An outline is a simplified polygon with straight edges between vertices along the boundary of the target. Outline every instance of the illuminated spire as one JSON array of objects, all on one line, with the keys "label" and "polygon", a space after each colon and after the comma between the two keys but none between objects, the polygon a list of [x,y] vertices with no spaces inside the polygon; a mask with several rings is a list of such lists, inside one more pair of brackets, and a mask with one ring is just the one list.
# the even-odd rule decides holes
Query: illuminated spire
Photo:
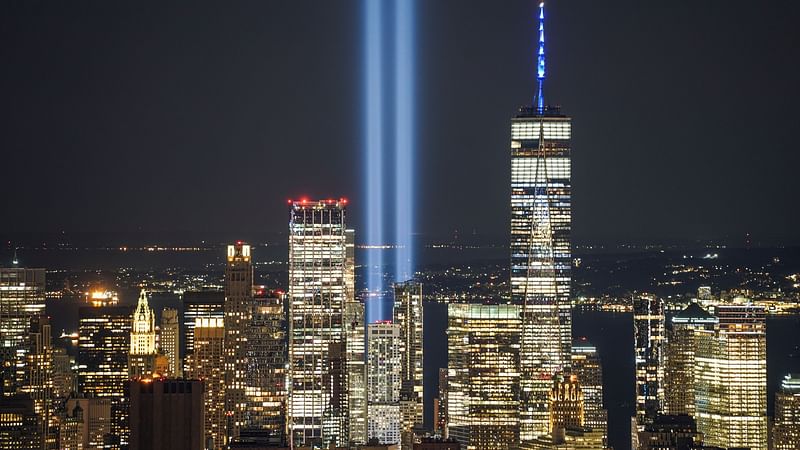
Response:
[{"label": "illuminated spire", "polygon": [[536,102],[538,111],[541,115],[544,111],[544,106],[543,85],[545,77],[545,62],[544,39],[544,2],[539,3],[539,37],[538,44],[537,67],[537,95]]},{"label": "illuminated spire", "polygon": [[17,265],[18,267],[19,261],[17,255],[17,250],[15,247],[14,252],[14,253],[12,261],[12,265],[16,267]]}]

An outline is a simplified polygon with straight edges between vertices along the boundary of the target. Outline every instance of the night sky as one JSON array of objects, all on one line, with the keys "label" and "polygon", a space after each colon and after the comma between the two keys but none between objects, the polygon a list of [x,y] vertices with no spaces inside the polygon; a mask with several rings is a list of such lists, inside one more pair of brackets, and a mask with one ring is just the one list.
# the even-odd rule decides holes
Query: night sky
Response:
[{"label": "night sky", "polygon": [[[287,197],[349,197],[357,233],[363,214],[361,1],[290,1],[184,2],[186,3],[4,1],[0,6],[0,181],[4,188],[0,231],[285,231]],[[800,1],[640,1],[552,0],[547,3],[548,75],[545,97],[574,118],[573,162],[574,236],[577,242],[711,238],[743,241],[746,231],[758,239],[800,243],[798,126],[800,122]],[[509,119],[534,93],[535,1],[418,0],[418,232],[429,236],[448,235],[455,229],[506,238],[509,216]]]}]

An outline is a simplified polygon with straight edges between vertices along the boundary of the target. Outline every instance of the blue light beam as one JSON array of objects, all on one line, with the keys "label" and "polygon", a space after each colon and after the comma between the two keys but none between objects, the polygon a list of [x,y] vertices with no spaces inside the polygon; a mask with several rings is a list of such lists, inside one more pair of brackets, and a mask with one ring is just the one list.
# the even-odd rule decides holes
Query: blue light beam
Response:
[{"label": "blue light beam", "polygon": [[395,112],[395,235],[396,242],[395,283],[410,280],[414,274],[413,230],[414,216],[414,174],[413,167],[415,134],[413,117],[414,107],[414,0],[395,0],[395,90],[394,94]]},{"label": "blue light beam", "polygon": [[[366,252],[367,268],[367,288],[370,294],[383,292],[383,253],[378,247],[383,244],[383,188],[382,184],[383,160],[383,87],[382,56],[383,47],[381,30],[382,0],[364,0],[364,24],[365,98],[364,119],[365,129],[366,191],[366,242],[369,247]],[[382,306],[379,300],[366,307],[371,310],[370,306],[377,306],[378,311],[369,311],[371,317],[382,317]]]}]

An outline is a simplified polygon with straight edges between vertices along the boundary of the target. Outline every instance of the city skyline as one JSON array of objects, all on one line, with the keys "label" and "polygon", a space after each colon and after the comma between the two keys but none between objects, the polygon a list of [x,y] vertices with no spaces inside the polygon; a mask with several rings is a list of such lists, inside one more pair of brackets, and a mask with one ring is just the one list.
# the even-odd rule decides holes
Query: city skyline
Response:
[{"label": "city skyline", "polygon": [[[258,173],[268,170],[282,188],[242,197],[244,203],[256,206],[253,216],[232,231],[282,231],[282,215],[269,212],[287,198],[346,196],[356,205],[367,205],[361,187],[361,2],[344,1],[311,10],[280,3],[268,11],[243,5],[223,12],[213,24],[204,20],[210,7],[202,4],[179,18],[169,5],[151,10],[152,28],[136,29],[134,19],[147,20],[121,5],[107,5],[90,16],[63,6],[36,23],[36,7],[12,8],[2,19],[9,37],[2,45],[11,62],[1,84],[9,99],[2,111],[3,147],[10,149],[1,175],[12,185],[25,185],[22,156],[31,152],[40,155],[42,183],[8,200],[19,218],[1,231],[219,231],[227,228],[220,218],[199,215],[212,204],[226,210],[229,189],[258,193]],[[787,107],[796,93],[797,65],[784,58],[798,41],[793,19],[800,16],[800,7],[793,4],[752,6],[744,2],[727,2],[725,8],[691,2],[645,7],[635,2],[550,4],[553,42],[551,94],[579,121],[575,138],[575,240],[614,241],[629,239],[729,238],[741,243],[748,232],[757,240],[797,242],[798,211],[782,207],[799,188],[790,173],[798,155],[788,151],[788,131],[798,114]],[[501,121],[534,95],[535,2],[442,2],[419,4],[417,18],[418,163],[415,234],[450,235],[455,230],[505,237],[505,202],[506,188],[497,182],[507,176],[505,124]],[[327,161],[325,171],[313,167],[288,182],[277,168],[302,164],[299,153],[283,150],[298,143],[313,157]],[[221,154],[231,155],[236,182],[227,185],[212,175]],[[755,90],[742,105],[768,114],[739,114],[737,106],[744,86]],[[278,88],[289,80],[307,83],[306,89],[285,94]],[[479,215],[466,213],[477,198],[492,213]],[[34,124],[54,130],[26,142]],[[319,138],[300,131],[313,121]],[[354,227],[363,229],[363,211],[353,216]],[[327,75],[294,79],[299,72]],[[305,25],[295,31],[283,24],[297,22]],[[469,183],[475,179],[490,179],[492,183]],[[76,206],[68,198],[87,198]],[[67,183],[68,172],[81,174]],[[49,79],[27,73],[49,73]],[[77,67],[94,68],[85,75]]]},{"label": "city skyline", "polygon": [[[330,72],[298,73],[267,109],[237,116],[230,94],[249,105],[262,95],[236,67],[263,45],[257,6],[239,5],[208,16],[203,4],[168,27],[172,5],[132,14],[122,5],[85,5],[90,14],[59,22],[79,10],[45,5],[13,6],[12,36],[27,36],[16,50],[37,45],[67,29],[82,36],[111,32],[106,48],[90,39],[76,46],[69,34],[37,62],[88,49],[93,62],[141,65],[110,77],[87,70],[93,91],[71,117],[71,136],[42,120],[49,133],[29,133],[32,149],[49,141],[77,145],[102,90],[107,112],[139,86],[158,87],[201,59],[206,63],[229,42],[241,42],[240,52],[220,52],[229,64],[184,80],[157,100],[141,90],[112,121],[93,124],[93,142],[53,163],[39,153],[12,151],[4,161],[42,176],[13,191],[2,210],[16,215],[18,231],[0,232],[0,284],[0,447],[12,450],[142,449],[211,450],[769,450],[800,447],[800,246],[792,246],[799,211],[790,207],[796,182],[786,150],[794,113],[746,115],[748,127],[731,125],[724,101],[705,111],[702,102],[681,103],[693,85],[728,65],[720,56],[733,49],[701,52],[734,36],[742,16],[704,5],[643,8],[627,4],[546,8],[544,0],[492,7],[469,0],[437,28],[436,6],[422,0],[346,0],[306,11],[305,21],[278,24],[269,45],[296,67],[265,51],[279,69],[262,79],[265,90],[320,53],[302,51],[329,27],[355,25],[344,47],[336,34],[322,44]],[[495,59],[527,59],[528,92],[505,117],[505,141],[474,152],[492,132],[504,93],[513,92],[518,66],[482,64],[482,72],[452,79],[432,95],[426,89],[449,70],[429,71],[459,53],[430,59],[438,47],[477,38]],[[671,41],[684,59],[674,72],[701,70],[674,87],[649,57],[671,55],[656,44],[660,29],[687,33]],[[766,7],[753,14],[747,46],[786,32],[787,16],[757,25],[776,10]],[[181,235],[179,242],[75,244],[65,221],[87,237]],[[602,109],[586,108],[586,100],[603,101],[605,89],[583,90],[603,77],[604,71],[630,79]],[[471,105],[434,120],[437,107],[477,74]],[[324,98],[298,111],[315,88],[345,81],[358,88],[334,90],[339,113],[328,117]],[[80,61],[69,71],[18,83],[22,89],[74,82]],[[218,45],[182,52],[199,30],[211,25]],[[54,95],[42,114],[55,118],[80,88]],[[610,14],[618,14],[603,30],[609,53],[582,53],[604,39],[590,33]],[[527,37],[499,51],[494,35],[514,36],[524,14]],[[44,38],[19,25],[34,16],[54,26]],[[201,99],[190,93],[223,73],[237,83],[214,85]],[[207,126],[185,133],[201,116],[221,118],[210,142]],[[770,77],[764,92],[779,88],[777,70],[753,71],[743,78]],[[728,75],[701,92],[712,99],[738,77]],[[270,2],[269,19],[292,17],[294,7]],[[16,145],[25,129],[14,115],[6,139]],[[447,33],[480,9],[468,35]],[[149,27],[119,27],[121,16],[139,18]],[[759,99],[778,111],[786,97],[763,95]],[[485,160],[483,177],[471,175],[470,158]],[[653,245],[653,232],[660,242],[691,239],[695,246]],[[170,45],[148,54],[167,26]],[[252,120],[269,120],[253,146]],[[749,60],[780,59],[777,45]],[[53,219],[43,229],[32,224],[41,210]],[[505,170],[493,173],[490,162],[502,151]],[[117,152],[147,142],[156,144],[126,156]],[[717,19],[712,27],[695,29],[703,15]],[[203,102],[213,103],[216,115],[203,116]],[[578,69],[601,59],[597,72]],[[73,183],[54,188],[67,171]],[[281,211],[281,229],[267,224]],[[267,238],[252,240],[254,223]],[[227,135],[236,116],[236,141]],[[75,158],[89,172],[71,170]],[[104,235],[90,227],[118,227]],[[589,172],[580,167],[600,154]],[[19,235],[39,242],[17,244]],[[199,11],[204,23],[189,25]],[[217,153],[235,141],[241,147]],[[65,194],[71,203],[52,203]]]}]

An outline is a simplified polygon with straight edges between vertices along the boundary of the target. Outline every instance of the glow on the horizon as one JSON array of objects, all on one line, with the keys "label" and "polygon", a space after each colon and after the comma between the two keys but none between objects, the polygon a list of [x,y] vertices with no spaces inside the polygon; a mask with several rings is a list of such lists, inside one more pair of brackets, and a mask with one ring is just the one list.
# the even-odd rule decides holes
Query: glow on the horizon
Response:
[{"label": "glow on the horizon", "polygon": [[[382,11],[382,0],[364,0],[364,33],[365,107],[364,111],[366,174],[366,243],[370,246],[383,244],[383,188],[382,184],[383,174],[383,87],[382,56],[383,46],[381,29]],[[368,249],[366,253],[367,267],[367,288],[370,293],[378,293],[383,291],[383,255],[380,249]],[[382,309],[379,302],[371,302],[378,303],[378,308]],[[382,311],[378,311],[379,317]]]},{"label": "glow on the horizon", "polygon": [[414,216],[413,200],[414,191],[413,187],[414,179],[413,163],[414,141],[414,125],[413,121],[414,99],[414,0],[395,0],[395,91],[394,95],[395,111],[395,242],[398,247],[396,253],[394,282],[407,281],[413,277],[413,257],[412,232]]}]

